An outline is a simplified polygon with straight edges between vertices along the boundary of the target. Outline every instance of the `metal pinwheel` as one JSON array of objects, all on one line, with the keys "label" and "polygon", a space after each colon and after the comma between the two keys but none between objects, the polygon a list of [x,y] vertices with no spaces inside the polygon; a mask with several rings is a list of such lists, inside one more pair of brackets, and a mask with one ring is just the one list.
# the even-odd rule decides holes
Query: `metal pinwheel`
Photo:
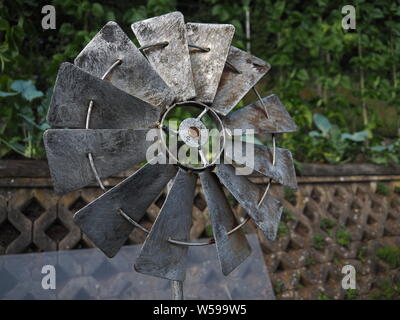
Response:
[{"label": "metal pinwheel", "polygon": [[[187,247],[215,244],[223,274],[227,275],[250,255],[250,247],[241,227],[251,219],[270,241],[275,238],[282,211],[281,203],[267,193],[272,180],[291,188],[297,188],[295,172],[290,151],[276,147],[274,134],[297,131],[296,125],[276,95],[261,98],[254,86],[270,69],[269,63],[230,45],[235,28],[228,24],[185,23],[182,13],[175,12],[133,23],[132,29],[141,46],[138,49],[115,22],[108,22],[78,55],[73,64],[64,62],[59,70],[47,119],[54,129],[47,130],[44,137],[50,170],[56,191],[61,195],[97,182],[105,193],[74,214],[74,220],[99,249],[111,258],[121,249],[134,227],[148,233],[134,267],[138,272],[175,281],[184,281]],[[198,148],[201,164],[197,168],[185,163],[165,164],[148,162],[133,174],[111,189],[106,189],[101,180],[146,161],[146,154],[151,142],[146,140],[147,133],[155,128],[164,133],[174,134],[189,147]],[[265,190],[251,182],[247,177],[235,174],[235,167],[221,160],[225,148],[232,148],[224,142],[230,138],[224,133],[228,129],[252,129],[255,133],[272,136],[272,147],[254,144],[254,162],[251,169],[269,178],[268,186]],[[201,182],[212,224],[213,238],[199,242],[189,241],[194,194],[198,177]],[[220,152],[211,160],[202,153],[203,136],[208,134],[202,118],[208,116],[223,134]],[[170,181],[167,197],[151,229],[147,230],[139,224],[149,206],[157,199]],[[167,116],[176,108],[188,106],[198,108],[198,115],[183,120],[178,129],[174,130],[166,125]],[[228,190],[249,215],[239,223],[236,219],[223,189]],[[260,99],[247,106],[231,111],[252,88]],[[229,153],[233,164],[244,165],[242,157],[234,149]],[[165,144],[166,155],[174,156]]]}]

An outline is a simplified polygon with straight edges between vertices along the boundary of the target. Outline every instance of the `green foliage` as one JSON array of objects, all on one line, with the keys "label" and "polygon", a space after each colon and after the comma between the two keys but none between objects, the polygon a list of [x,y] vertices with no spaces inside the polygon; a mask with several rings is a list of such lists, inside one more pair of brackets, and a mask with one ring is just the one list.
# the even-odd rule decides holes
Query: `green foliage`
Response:
[{"label": "green foliage", "polygon": [[13,107],[0,109],[0,158],[11,151],[13,151],[27,158],[40,158],[44,157],[44,153],[42,141],[42,134],[49,127],[45,120],[52,91],[51,89],[44,95],[42,91],[37,90],[34,84],[31,81],[17,80],[11,83],[11,91],[7,92],[0,92],[0,101],[2,105]]},{"label": "green foliage", "polygon": [[339,258],[335,252],[333,259],[332,258],[332,262],[335,264],[339,266],[344,264],[343,258],[342,260],[340,257]]},{"label": "green foliage", "polygon": [[371,294],[370,293],[370,298],[376,300],[394,300],[394,299],[398,300],[400,296],[400,281],[394,282],[387,279],[385,280],[384,280],[379,283],[377,291],[376,291]]},{"label": "green foliage", "polygon": [[[112,20],[117,22],[136,44],[130,26],[131,22],[180,9],[188,21],[234,24],[236,31],[232,44],[245,50],[247,42],[245,31],[245,11],[249,9],[251,21],[251,53],[271,63],[272,69],[257,87],[263,96],[273,93],[277,93],[301,130],[295,134],[284,134],[280,146],[293,150],[297,170],[301,169],[300,162],[324,162],[333,163],[355,161],[366,161],[386,165],[400,162],[399,115],[399,100],[400,26],[398,5],[388,0],[380,0],[370,4],[365,0],[357,0],[357,31],[344,31],[341,26],[342,15],[339,9],[345,2],[332,2],[319,0],[317,5],[313,2],[274,0],[242,1],[214,0],[183,1],[171,0],[156,0],[129,2],[122,1],[56,0],[52,1],[57,13],[57,30],[42,30],[41,25],[41,3],[33,0],[8,0],[0,2],[0,76],[1,130],[7,122],[7,130],[0,133],[2,139],[0,156],[12,156],[9,152],[11,145],[25,155],[37,157],[44,153],[38,149],[26,152],[14,143],[26,145],[39,133],[21,129],[21,119],[17,114],[29,112],[19,110],[3,111],[9,108],[24,108],[32,110],[33,115],[25,115],[40,126],[44,120],[36,109],[47,98],[39,94],[53,87],[59,65],[65,61],[73,62],[74,58],[106,22]],[[250,93],[239,103],[240,107],[255,100],[254,94]],[[31,82],[15,83],[17,79]]]},{"label": "green foliage", "polygon": [[313,247],[320,250],[325,248],[326,246],[326,242],[324,236],[320,234],[314,234],[313,237]]},{"label": "green foliage", "polygon": [[331,231],[329,230],[333,228],[338,224],[335,221],[327,218],[322,218],[320,221],[320,225],[321,229],[325,231],[326,232]]},{"label": "green foliage", "polygon": [[283,293],[285,287],[284,283],[281,279],[277,279],[275,285],[273,287],[274,291],[276,295],[279,295]]},{"label": "green foliage", "polygon": [[284,187],[284,198],[288,201],[292,203],[294,202],[296,198],[295,194],[295,190],[292,189],[287,187]]},{"label": "green foliage", "polygon": [[400,246],[396,246],[398,247],[387,247],[381,248],[376,252],[376,256],[380,259],[384,261],[389,264],[391,268],[395,269],[400,267]]},{"label": "green foliage", "polygon": [[304,285],[302,281],[302,278],[301,274],[297,274],[296,276],[297,280],[296,287],[297,290],[300,289],[304,288]]},{"label": "green foliage", "polygon": [[[361,143],[367,140],[369,133],[366,131],[361,131],[351,134],[342,132],[340,128],[336,125],[334,125],[324,116],[320,114],[314,114],[313,116],[314,122],[319,131],[310,131],[308,135],[312,138],[311,142],[313,147],[312,149],[317,157],[322,155],[326,161],[330,163],[347,162],[353,159],[355,146],[357,143]],[[318,161],[319,159],[314,159]]]},{"label": "green foliage", "polygon": [[31,81],[17,80],[12,83],[11,88],[11,89],[15,91],[7,94],[16,95],[19,93],[26,100],[30,102],[35,99],[43,96],[43,92],[37,90],[35,86]]},{"label": "green foliage", "polygon": [[395,194],[396,193],[400,193],[400,186],[396,186],[394,189]]},{"label": "green foliage", "polygon": [[[399,13],[397,6],[387,1],[379,1],[372,4],[365,1],[357,1],[357,31],[344,31],[341,27],[342,14],[338,8],[347,3],[319,1],[317,6],[313,2],[264,0],[257,2],[252,13],[252,26],[253,34],[265,34],[260,42],[257,36],[253,36],[252,49],[255,54],[260,55],[271,63],[273,67],[269,74],[264,93],[274,92],[278,94],[299,126],[300,132],[296,134],[284,135],[283,144],[295,152],[295,158],[301,161],[334,163],[348,161],[369,161],[382,164],[399,163],[399,148],[371,153],[370,146],[388,146],[398,141],[400,120],[398,103],[399,85],[398,65],[400,60]],[[314,137],[307,135],[313,128],[313,113],[324,115],[336,128],[323,127],[324,131],[317,127],[320,136]],[[363,105],[367,111],[367,122],[363,121]]]},{"label": "green foliage", "polygon": [[317,300],[331,300],[331,298],[323,293],[320,293],[317,298]]},{"label": "green foliage", "polygon": [[356,300],[358,298],[359,294],[358,290],[356,289],[349,289],[345,291],[345,295],[344,299],[347,300]]},{"label": "green foliage", "polygon": [[313,258],[309,257],[307,257],[305,263],[306,267],[307,266],[315,265],[316,263],[316,262]]},{"label": "green foliage", "polygon": [[368,252],[368,247],[364,246],[362,247],[361,247],[357,253],[357,259],[364,263],[366,261],[366,257]]},{"label": "green foliage", "polygon": [[278,228],[277,235],[278,237],[282,237],[288,235],[289,231],[287,224],[284,221],[280,221]]},{"label": "green foliage", "polygon": [[394,142],[386,145],[376,145],[369,148],[369,153],[370,161],[373,163],[383,165],[396,164],[400,163],[400,141],[399,139]]},{"label": "green foliage", "polygon": [[340,229],[336,232],[336,241],[339,245],[343,246],[348,247],[351,241],[351,236],[349,232],[344,228]]},{"label": "green foliage", "polygon": [[377,184],[376,193],[381,195],[388,196],[390,194],[390,190],[389,189],[387,185],[386,187],[386,185],[382,183],[379,183]]},{"label": "green foliage", "polygon": [[364,130],[351,133],[345,132],[336,125],[331,123],[327,117],[317,113],[312,115],[315,126],[319,130],[313,130],[308,133],[310,148],[307,152],[308,161],[318,162],[339,163],[356,161],[360,153],[365,153],[365,159],[373,163],[387,165],[391,163],[399,163],[400,155],[400,139],[388,145],[376,145],[370,146],[368,142],[373,141],[372,130]]},{"label": "green foliage", "polygon": [[281,220],[286,222],[290,221],[294,221],[295,219],[294,215],[293,214],[289,209],[285,208],[283,208],[282,217],[282,219]]},{"label": "green foliage", "polygon": [[210,224],[206,225],[204,232],[205,232],[205,236],[208,237],[213,237],[213,233],[212,226],[213,225]]}]

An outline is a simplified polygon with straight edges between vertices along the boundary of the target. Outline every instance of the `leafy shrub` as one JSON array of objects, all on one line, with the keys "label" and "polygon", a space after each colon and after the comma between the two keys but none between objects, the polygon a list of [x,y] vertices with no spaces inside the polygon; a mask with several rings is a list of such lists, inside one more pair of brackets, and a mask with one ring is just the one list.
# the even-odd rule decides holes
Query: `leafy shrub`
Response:
[{"label": "leafy shrub", "polygon": [[282,237],[288,235],[289,231],[287,224],[283,221],[280,221],[278,228],[277,236],[280,237]]},{"label": "leafy shrub", "polygon": [[324,235],[318,234],[314,234],[313,237],[313,247],[317,249],[324,249],[326,245],[326,242],[323,236]]},{"label": "leafy shrub", "polygon": [[362,247],[361,247],[357,253],[357,259],[364,263],[366,260],[368,251],[368,247],[364,246]]},{"label": "leafy shrub", "polygon": [[377,185],[376,192],[378,194],[386,196],[390,194],[390,190],[389,189],[386,185],[382,183],[378,183]]},{"label": "leafy shrub", "polygon": [[378,289],[370,295],[370,298],[376,300],[394,300],[394,299],[398,300],[400,296],[400,281],[393,282],[393,281],[386,279],[385,279],[378,284]]},{"label": "leafy shrub", "polygon": [[285,287],[284,283],[281,279],[277,279],[275,285],[273,287],[274,291],[276,295],[279,295],[284,291]]},{"label": "leafy shrub", "polygon": [[320,226],[322,230],[327,231],[328,231],[336,226],[338,224],[335,221],[327,218],[322,218],[320,222]]},{"label": "leafy shrub", "polygon": [[396,268],[400,267],[400,246],[396,247],[388,247],[380,248],[376,253],[377,257],[389,264],[391,268],[395,269]]},{"label": "leafy shrub", "polygon": [[331,298],[323,293],[320,293],[317,298],[317,300],[331,300]]},{"label": "leafy shrub", "polygon": [[351,241],[351,236],[349,232],[344,228],[340,229],[336,232],[336,241],[339,245],[343,246],[348,247]]},{"label": "leafy shrub", "polygon": [[45,120],[52,91],[51,89],[45,94],[37,89],[31,81],[17,80],[12,83],[10,92],[0,91],[0,101],[5,104],[12,107],[0,109],[1,120],[0,121],[0,158],[12,151],[13,151],[27,158],[40,158],[44,157],[44,152],[42,140],[43,132],[49,127]]},{"label": "leafy shrub", "polygon": [[[44,122],[37,108],[47,96],[31,98],[20,93],[14,97],[12,86],[17,79],[30,80],[40,92],[46,93],[53,87],[59,66],[64,61],[72,62],[75,57],[106,22],[110,20],[117,21],[133,41],[137,44],[129,27],[132,22],[178,9],[183,12],[187,21],[197,21],[234,24],[236,31],[232,44],[244,50],[249,43],[253,54],[269,62],[273,67],[266,77],[257,85],[261,95],[266,96],[272,92],[278,94],[300,129],[296,134],[284,134],[280,146],[293,150],[297,169],[300,162],[323,162],[334,163],[354,161],[366,161],[386,165],[400,162],[399,117],[398,103],[400,90],[398,66],[400,62],[400,11],[393,1],[385,0],[375,3],[359,0],[357,7],[357,32],[343,31],[340,23],[343,17],[336,2],[319,0],[317,5],[299,0],[288,1],[274,0],[250,1],[205,0],[193,1],[156,0],[132,2],[124,1],[54,0],[51,4],[55,6],[57,13],[57,29],[44,31],[41,27],[41,2],[29,0],[0,1],[0,91],[12,94],[0,96],[1,130],[7,122],[7,129],[0,133],[2,139],[0,156],[11,156],[10,149],[30,157],[43,156],[36,139],[41,131],[32,124],[30,130],[21,128],[21,119],[18,115],[22,108],[31,109],[34,115],[26,115],[40,127]],[[244,24],[244,13],[247,9],[251,13],[251,41],[247,43]],[[250,93],[238,104],[242,106],[254,101],[256,97]],[[19,105],[18,110],[4,111],[4,109],[17,108],[15,104]]]},{"label": "leafy shrub", "polygon": [[284,187],[284,198],[288,201],[292,203],[294,203],[294,202],[296,199],[295,191],[294,190],[290,188]]},{"label": "leafy shrub", "polygon": [[354,289],[349,289],[345,291],[345,295],[344,299],[347,300],[354,300],[358,298],[359,294],[358,290]]},{"label": "leafy shrub", "polygon": [[344,132],[336,125],[334,125],[324,116],[320,114],[314,114],[313,117],[314,122],[319,131],[310,131],[308,136],[312,137],[312,145],[315,152],[319,152],[324,157],[326,161],[330,163],[347,162],[354,159],[354,153],[352,152],[356,146],[355,145],[366,141],[369,135],[368,131],[360,131],[352,134]]}]

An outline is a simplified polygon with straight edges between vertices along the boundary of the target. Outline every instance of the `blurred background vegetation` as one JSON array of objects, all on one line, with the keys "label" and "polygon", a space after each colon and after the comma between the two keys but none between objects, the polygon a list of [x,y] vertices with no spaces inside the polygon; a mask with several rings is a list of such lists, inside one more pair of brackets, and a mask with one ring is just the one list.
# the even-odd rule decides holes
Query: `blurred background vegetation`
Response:
[{"label": "blurred background vegetation", "polygon": [[[163,0],[137,1],[106,1],[68,0],[38,1],[29,0],[0,0],[0,158],[45,158],[41,135],[48,127],[45,118],[58,68],[63,61],[72,61],[75,57],[107,21],[115,20],[134,41],[134,36],[130,28],[131,22],[177,10],[182,11],[187,21],[199,22],[230,23],[237,27],[233,45],[243,49],[249,48],[253,54],[268,61],[272,66],[271,70],[257,86],[263,96],[273,93],[278,94],[300,128],[300,132],[285,135],[278,145],[291,149],[298,162],[371,162],[381,164],[400,163],[399,114],[400,9],[400,2],[396,0],[352,1],[357,10],[357,21],[356,30],[344,31],[341,26],[342,17],[341,8],[349,2],[320,0],[306,2],[299,0],[241,0],[237,1],[217,0],[195,0],[185,1]],[[43,30],[41,26],[41,7],[46,4],[54,4],[57,14],[57,30]],[[245,26],[247,10],[249,12],[251,29],[250,39],[246,38]],[[242,106],[256,100],[256,96],[250,92],[237,107]]]}]

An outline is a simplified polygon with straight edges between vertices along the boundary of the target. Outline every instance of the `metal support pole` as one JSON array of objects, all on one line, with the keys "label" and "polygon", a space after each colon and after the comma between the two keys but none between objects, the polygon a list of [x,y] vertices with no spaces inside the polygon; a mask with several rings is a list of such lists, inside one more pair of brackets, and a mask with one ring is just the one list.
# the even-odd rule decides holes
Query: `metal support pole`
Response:
[{"label": "metal support pole", "polygon": [[172,300],[183,300],[183,281],[176,281],[172,280],[171,282],[171,286]]},{"label": "metal support pole", "polygon": [[250,20],[250,13],[249,2],[245,7],[245,23],[246,41],[246,50],[249,54],[251,51],[251,39]]},{"label": "metal support pole", "polygon": [[[172,300],[183,300],[183,281],[175,280],[171,280],[171,296]],[[172,187],[173,181],[170,181],[167,185],[167,192],[169,193]]]}]

